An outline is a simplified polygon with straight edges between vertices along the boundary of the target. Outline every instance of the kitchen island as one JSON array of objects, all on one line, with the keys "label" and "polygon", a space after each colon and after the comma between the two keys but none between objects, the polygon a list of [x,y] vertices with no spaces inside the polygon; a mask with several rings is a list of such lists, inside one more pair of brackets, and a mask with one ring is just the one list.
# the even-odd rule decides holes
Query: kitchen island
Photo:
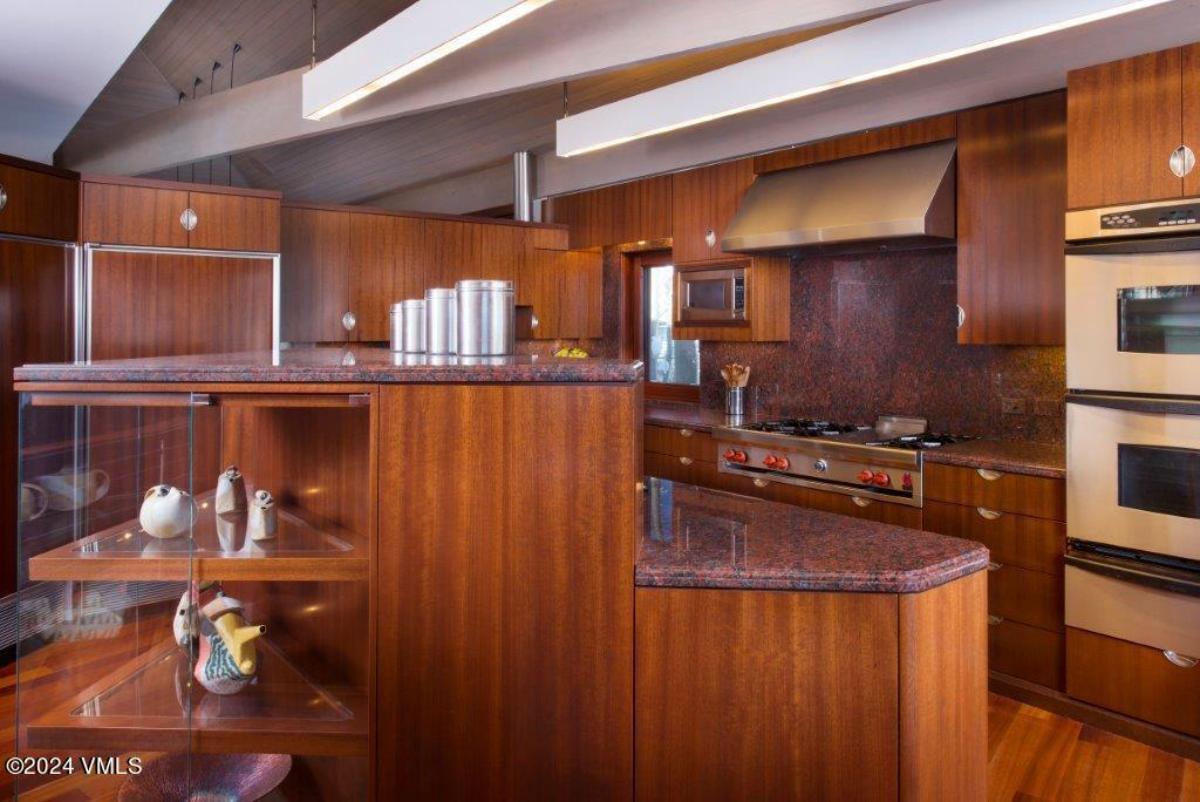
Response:
[{"label": "kitchen island", "polygon": [[636,795],[639,800],[980,799],[986,798],[987,717],[986,548],[970,541],[650,478],[636,571]]}]

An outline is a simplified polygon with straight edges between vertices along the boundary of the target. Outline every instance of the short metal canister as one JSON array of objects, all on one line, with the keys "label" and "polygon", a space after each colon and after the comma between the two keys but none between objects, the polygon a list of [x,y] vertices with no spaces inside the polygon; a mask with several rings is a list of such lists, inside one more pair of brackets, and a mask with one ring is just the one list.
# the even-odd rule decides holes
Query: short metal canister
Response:
[{"label": "short metal canister", "polygon": [[456,340],[457,327],[456,320],[457,307],[455,290],[447,288],[432,288],[425,291],[425,326],[426,330],[425,345],[425,353],[441,355],[457,353]]},{"label": "short metal canister", "polygon": [[402,302],[398,302],[391,305],[389,314],[390,348],[393,352],[402,352],[404,349],[403,343],[404,325],[404,308]]},{"label": "short metal canister", "polygon": [[458,354],[468,356],[501,356],[513,354],[515,348],[515,300],[513,282],[504,280],[463,280],[456,283],[457,307],[457,336]]},{"label": "short metal canister", "polygon": [[425,302],[421,299],[409,299],[402,302],[403,316],[402,350],[406,353],[424,353],[426,332],[425,327]]}]

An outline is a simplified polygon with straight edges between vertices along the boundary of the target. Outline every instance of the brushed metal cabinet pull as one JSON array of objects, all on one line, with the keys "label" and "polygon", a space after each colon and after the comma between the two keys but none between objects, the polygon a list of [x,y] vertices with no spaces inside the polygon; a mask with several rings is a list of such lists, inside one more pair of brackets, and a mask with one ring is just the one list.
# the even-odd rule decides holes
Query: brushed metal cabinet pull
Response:
[{"label": "brushed metal cabinet pull", "polygon": [[704,238],[706,245],[710,248],[715,247],[717,242],[715,231],[711,228],[707,228],[705,234]]},{"label": "brushed metal cabinet pull", "polygon": [[997,471],[981,468],[977,469],[978,475],[986,481],[995,481],[1001,478],[1003,474]]},{"label": "brushed metal cabinet pull", "polygon": [[756,478],[752,481],[756,487],[763,488],[767,487],[769,483],[768,481],[760,478]]},{"label": "brushed metal cabinet pull", "polygon": [[993,561],[989,561],[987,568],[988,571],[996,571],[1002,568],[1003,564]]},{"label": "brushed metal cabinet pull", "polygon": [[960,329],[964,326],[966,318],[966,313],[964,308],[960,305],[956,305],[957,315],[957,328]]},{"label": "brushed metal cabinet pull", "polygon": [[861,508],[866,508],[872,503],[872,499],[862,497],[858,496],[851,496],[853,503],[857,506]]},{"label": "brushed metal cabinet pull", "polygon": [[7,204],[8,200],[8,195],[6,190],[4,186],[0,183],[0,210],[3,210]]},{"label": "brushed metal cabinet pull", "polygon": [[995,626],[1003,623],[1005,619],[1002,617],[997,615],[989,614],[988,617],[988,626]]},{"label": "brushed metal cabinet pull", "polygon": [[640,481],[635,483],[635,490],[638,492],[645,492],[647,488],[645,482]]},{"label": "brushed metal cabinet pull", "polygon": [[1001,511],[993,510],[981,506],[976,508],[978,515],[982,518],[986,520],[992,521],[1002,517],[1003,513]]},{"label": "brushed metal cabinet pull", "polygon": [[194,210],[190,208],[185,208],[181,214],[179,220],[182,227],[187,231],[191,232],[198,226],[198,216]]},{"label": "brushed metal cabinet pull", "polygon": [[682,428],[678,430],[681,436],[681,437],[688,438],[693,437],[694,431],[687,428]]},{"label": "brushed metal cabinet pull", "polygon": [[348,311],[341,317],[341,322],[344,329],[349,332],[355,328],[357,321],[356,317],[353,312]]},{"label": "brushed metal cabinet pull", "polygon": [[1172,650],[1163,650],[1163,654],[1166,659],[1173,664],[1182,668],[1193,668],[1200,662],[1200,658],[1192,657],[1178,653]]},{"label": "brushed metal cabinet pull", "polygon": [[681,456],[679,459],[680,463],[686,466],[692,465],[694,461],[691,457]]},{"label": "brushed metal cabinet pull", "polygon": [[1179,178],[1183,178],[1189,174],[1195,167],[1196,160],[1194,152],[1187,145],[1181,145],[1171,153],[1169,160],[1169,168],[1174,175]]}]

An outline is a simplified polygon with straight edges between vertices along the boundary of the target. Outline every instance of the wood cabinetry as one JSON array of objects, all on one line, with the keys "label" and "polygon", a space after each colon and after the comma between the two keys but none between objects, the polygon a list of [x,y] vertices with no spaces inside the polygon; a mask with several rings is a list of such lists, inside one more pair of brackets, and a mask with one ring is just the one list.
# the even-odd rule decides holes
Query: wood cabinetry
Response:
[{"label": "wood cabinetry", "polygon": [[958,302],[965,316],[957,334],[959,344],[1062,345],[1065,337],[1065,299],[1063,255],[1066,173],[1065,94],[1056,92],[973,109],[958,114],[957,191],[957,276]]},{"label": "wood cabinetry", "polygon": [[281,290],[282,308],[281,339],[290,342],[334,342],[348,340],[353,329],[343,325],[343,317],[350,311],[349,296],[350,214],[344,211],[285,206],[282,213],[283,217],[281,260]]},{"label": "wood cabinetry", "polygon": [[523,265],[518,279],[519,297],[518,302],[527,301],[539,322],[532,332],[535,339],[597,339],[603,336],[603,259],[599,250],[577,251],[552,251],[537,249],[532,252],[528,261]]},{"label": "wood cabinetry", "polygon": [[[1183,196],[1186,184],[1171,171],[1169,162],[1172,152],[1183,144],[1200,151],[1200,128],[1195,126],[1196,82],[1184,86],[1184,62],[1195,71],[1195,48],[1175,48],[1068,72],[1068,208],[1080,209],[1175,198]],[[1195,191],[1197,179],[1194,173],[1187,183]],[[1185,108],[1191,128],[1185,128]]]},{"label": "wood cabinetry", "polygon": [[1065,521],[1065,481],[1055,479],[927,463],[924,467],[924,529],[938,533],[980,541],[991,551],[988,581],[989,659],[991,669],[1062,691],[1064,680],[1063,603],[1063,556],[1066,544]]},{"label": "wood cabinetry", "polygon": [[676,265],[715,259],[727,255],[721,250],[720,243],[727,225],[734,215],[743,195],[754,179],[753,159],[742,159],[676,173],[672,177],[672,216],[673,260]]},{"label": "wood cabinetry", "polygon": [[636,798],[648,802],[659,800],[930,799],[983,799],[986,786],[986,690],[983,576],[978,574],[924,593],[906,595],[641,588],[636,591]]},{"label": "wood cabinetry", "polygon": [[754,158],[753,167],[755,173],[760,174],[846,158],[936,142],[954,138],[956,134],[956,114],[946,114],[801,145],[764,154]]},{"label": "wood cabinetry", "polygon": [[377,798],[383,800],[502,800],[531,799],[630,800],[633,792],[633,591],[635,535],[639,530],[637,430],[642,400],[638,384],[584,386],[476,385],[387,386],[382,391],[380,478],[380,515],[378,627]]},{"label": "wood cabinetry", "polygon": [[693,263],[677,268],[680,271],[704,271],[725,268],[742,268],[745,272],[745,320],[735,323],[701,325],[692,323],[682,323],[676,318],[671,332],[674,339],[694,339],[710,341],[757,342],[788,341],[790,337],[791,297],[791,262],[787,256],[754,256]]},{"label": "wood cabinetry", "polygon": [[274,253],[280,250],[280,194],[275,192],[233,189],[137,179],[85,176],[82,191],[82,239],[91,243]]},{"label": "wood cabinetry", "polygon": [[671,176],[657,176],[607,187],[550,198],[542,208],[545,221],[569,226],[569,248],[580,249],[666,239],[672,236],[672,200],[673,182]]},{"label": "wood cabinetry", "polygon": [[74,242],[78,236],[79,186],[78,177],[72,173],[10,157],[0,156],[0,233]]},{"label": "wood cabinetry", "polygon": [[[1181,52],[1182,66],[1182,142],[1200,157],[1200,42],[1183,48]],[[1183,177],[1183,197],[1194,197],[1200,195],[1200,170],[1194,169]]]}]

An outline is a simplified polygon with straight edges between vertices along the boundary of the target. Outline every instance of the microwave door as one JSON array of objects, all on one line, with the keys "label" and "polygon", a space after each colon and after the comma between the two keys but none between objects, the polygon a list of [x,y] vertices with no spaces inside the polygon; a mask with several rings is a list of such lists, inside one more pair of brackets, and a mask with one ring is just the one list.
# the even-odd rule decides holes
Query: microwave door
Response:
[{"label": "microwave door", "polygon": [[1126,254],[1071,254],[1066,257],[1066,342],[1067,386],[1073,390],[1122,392],[1152,395],[1200,396],[1200,250],[1164,253]]}]

